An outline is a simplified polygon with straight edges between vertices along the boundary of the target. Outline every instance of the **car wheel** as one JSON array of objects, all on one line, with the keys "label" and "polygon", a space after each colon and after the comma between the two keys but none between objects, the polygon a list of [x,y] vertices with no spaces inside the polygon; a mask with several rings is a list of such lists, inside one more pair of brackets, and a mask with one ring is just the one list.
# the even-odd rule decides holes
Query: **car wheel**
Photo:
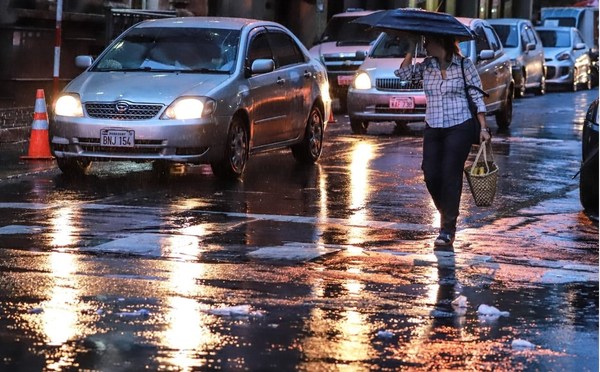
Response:
[{"label": "car wheel", "polygon": [[347,111],[347,96],[343,94],[338,98],[339,102],[339,112],[342,113],[346,113]]},{"label": "car wheel", "polygon": [[350,123],[352,132],[354,134],[367,134],[368,122],[354,119],[350,119]]},{"label": "car wheel", "polygon": [[513,95],[509,92],[508,92],[505,103],[502,106],[499,112],[497,112],[495,116],[497,124],[500,129],[505,129],[509,127],[512,121],[513,101]]},{"label": "car wheel", "polygon": [[91,167],[92,162],[86,159],[68,158],[57,158],[57,164],[62,173],[68,176],[82,176],[86,174]]},{"label": "car wheel", "polygon": [[592,81],[592,73],[588,74],[586,84],[586,88],[587,90],[591,90],[593,86]]},{"label": "car wheel", "polygon": [[321,154],[323,142],[324,130],[324,119],[321,111],[318,107],[313,106],[307,121],[304,137],[301,143],[298,144],[291,147],[292,153],[294,157],[298,162],[311,164],[317,161]]},{"label": "car wheel", "polygon": [[598,156],[597,158],[581,170],[580,177],[579,192],[580,190],[580,201],[584,210],[591,212],[598,212],[599,198],[598,189],[599,191],[598,176]]},{"label": "car wheel", "polygon": [[523,97],[526,93],[526,76],[524,71],[522,72],[521,73],[520,84],[518,88],[515,92],[515,97],[519,98]]},{"label": "car wheel", "polygon": [[546,81],[544,76],[541,77],[540,82],[538,87],[536,90],[535,94],[538,95],[544,95],[546,92]]},{"label": "car wheel", "polygon": [[249,152],[249,140],[248,129],[244,122],[240,117],[236,116],[232,120],[227,136],[223,157],[220,161],[211,163],[211,167],[213,174],[220,178],[229,180],[241,177],[247,163]]},{"label": "car wheel", "polygon": [[408,122],[404,121],[395,121],[395,126],[393,132],[395,134],[401,134],[408,133],[409,131]]}]

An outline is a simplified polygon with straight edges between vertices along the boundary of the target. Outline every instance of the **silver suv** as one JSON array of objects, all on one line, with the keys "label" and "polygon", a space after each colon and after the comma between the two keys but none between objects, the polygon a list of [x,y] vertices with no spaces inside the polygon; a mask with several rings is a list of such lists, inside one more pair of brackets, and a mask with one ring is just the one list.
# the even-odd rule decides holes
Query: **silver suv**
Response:
[{"label": "silver suv", "polygon": [[546,90],[545,72],[544,49],[540,38],[530,21],[525,19],[509,18],[500,18],[498,19],[489,19],[488,21],[496,31],[503,44],[505,52],[511,59],[512,71],[515,82],[515,96],[520,97],[524,96],[527,89],[532,89],[535,94],[544,95]]},{"label": "silver suv", "polygon": [[370,14],[376,11],[350,10],[334,15],[329,21],[321,37],[309,51],[312,56],[320,60],[326,67],[328,74],[332,98],[338,98],[341,110],[346,110],[346,95],[355,73],[364,60],[371,45],[380,33],[363,24],[351,22],[358,18]]}]

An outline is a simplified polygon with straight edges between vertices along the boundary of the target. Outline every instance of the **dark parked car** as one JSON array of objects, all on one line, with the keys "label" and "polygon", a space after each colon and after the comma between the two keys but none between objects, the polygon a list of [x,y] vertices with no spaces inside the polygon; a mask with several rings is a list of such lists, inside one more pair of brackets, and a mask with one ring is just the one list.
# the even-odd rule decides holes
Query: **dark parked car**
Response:
[{"label": "dark parked car", "polygon": [[599,163],[598,148],[599,133],[598,98],[589,107],[586,116],[583,128],[582,139],[582,164],[580,172],[580,200],[583,207],[587,212],[598,215],[599,203]]}]

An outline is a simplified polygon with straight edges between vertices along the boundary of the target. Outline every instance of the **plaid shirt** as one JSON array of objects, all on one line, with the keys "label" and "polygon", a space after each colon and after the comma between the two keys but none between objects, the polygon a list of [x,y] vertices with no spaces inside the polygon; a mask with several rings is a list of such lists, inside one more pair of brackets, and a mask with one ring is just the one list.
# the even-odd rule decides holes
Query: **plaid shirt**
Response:
[{"label": "plaid shirt", "polygon": [[[460,124],[471,118],[465,93],[461,62],[462,57],[455,54],[446,71],[447,78],[443,80],[439,64],[436,58],[428,57],[422,62],[414,64],[414,72],[412,65],[396,70],[395,75],[404,80],[414,79],[423,81],[424,90],[427,101],[425,122],[432,128],[446,128]],[[467,85],[473,85],[481,88],[481,80],[471,59],[465,58],[464,62],[465,74]],[[483,99],[483,95],[472,88],[470,92],[479,112],[487,112]]]}]

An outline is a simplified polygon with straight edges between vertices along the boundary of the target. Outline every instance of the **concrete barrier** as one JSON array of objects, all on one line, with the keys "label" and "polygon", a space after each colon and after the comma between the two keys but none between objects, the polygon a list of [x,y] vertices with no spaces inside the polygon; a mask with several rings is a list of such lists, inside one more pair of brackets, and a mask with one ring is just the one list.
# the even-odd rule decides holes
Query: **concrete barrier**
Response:
[{"label": "concrete barrier", "polygon": [[33,118],[34,106],[29,107],[0,108],[0,143],[19,143],[28,141],[30,135],[32,118]]}]

